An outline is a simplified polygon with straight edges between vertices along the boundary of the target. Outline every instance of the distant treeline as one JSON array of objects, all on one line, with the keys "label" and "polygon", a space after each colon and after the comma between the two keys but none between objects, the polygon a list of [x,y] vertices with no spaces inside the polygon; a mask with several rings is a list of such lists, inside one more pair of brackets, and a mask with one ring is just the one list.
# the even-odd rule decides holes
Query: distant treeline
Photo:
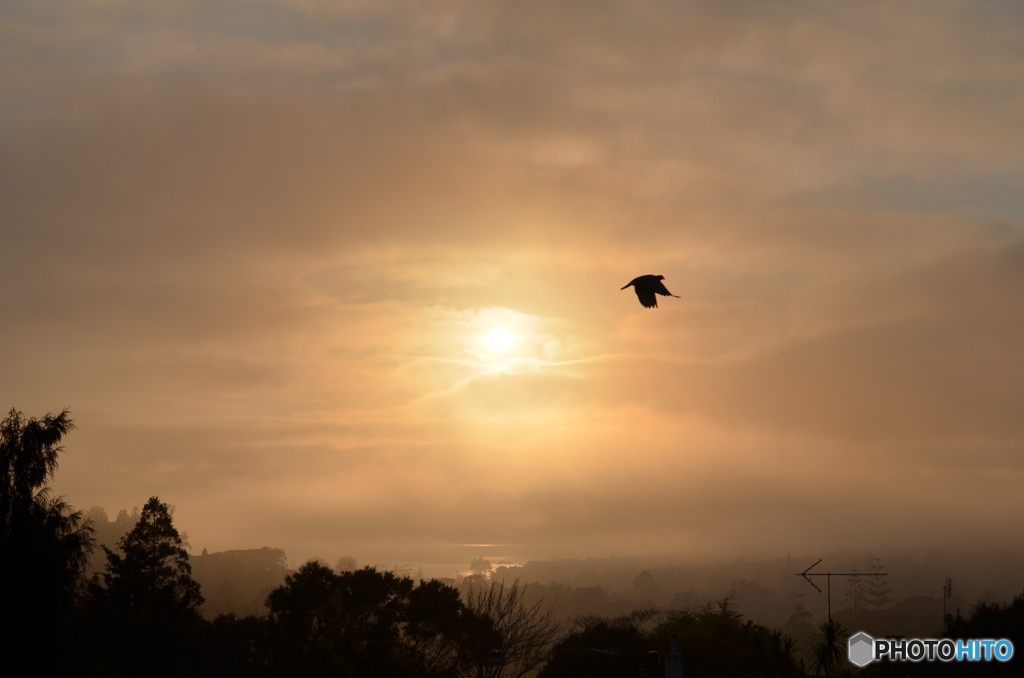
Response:
[{"label": "distant treeline", "polygon": [[[67,412],[31,420],[13,409],[0,425],[0,606],[9,629],[0,636],[0,675],[151,676],[338,676],[346,678],[600,678],[665,675],[669,657],[681,657],[689,677],[839,675],[849,670],[844,647],[851,628],[882,635],[911,598],[897,601],[886,582],[848,586],[834,619],[816,624],[799,600],[781,627],[769,627],[744,618],[734,603],[752,584],[735,581],[723,598],[698,604],[666,592],[656,570],[640,570],[621,598],[598,586],[521,584],[514,570],[483,567],[461,581],[419,580],[341,559],[335,568],[311,560],[292,573],[286,570],[284,551],[268,548],[189,556],[170,507],[153,496],[140,511],[122,511],[113,522],[94,508],[92,521],[48,490],[65,435],[75,427]],[[966,616],[952,613],[941,620],[942,631],[958,638],[1007,638],[1024,649],[1024,593],[1009,604],[979,603]],[[914,675],[976,675],[978,665],[915,664]],[[905,675],[905,665],[872,664],[864,675]],[[990,675],[1020,675],[1019,661],[984,667]],[[115,542],[95,546],[101,537]]]},{"label": "distant treeline", "polygon": [[[200,555],[192,554],[189,559],[193,577],[201,586],[205,599],[199,610],[205,618],[214,619],[217,615],[231,613],[242,616],[249,614],[265,615],[267,594],[282,584],[289,573],[284,549],[264,547],[256,549],[246,549],[209,553],[204,549]],[[91,573],[101,573],[106,566],[106,556],[102,546],[114,550],[120,541],[137,523],[141,514],[137,508],[130,512],[122,508],[115,520],[110,521],[103,507],[92,507],[87,514],[95,531],[96,542],[101,548],[94,549],[89,562]]]},{"label": "distant treeline", "polygon": [[[465,592],[469,587],[496,582],[525,582],[525,597],[532,603],[543,599],[555,604],[555,614],[562,622],[589,615],[612,617],[627,615],[637,609],[698,609],[727,597],[736,612],[765,626],[783,629],[801,643],[807,643],[826,614],[826,599],[796,574],[810,563],[785,559],[704,565],[658,562],[657,558],[599,558],[534,561],[522,565],[494,567],[482,556],[470,563],[472,574],[462,579],[446,578],[439,580]],[[906,595],[906,591],[919,592],[942,585],[943,562],[932,553],[924,564],[906,556],[895,559],[901,571],[894,575],[881,559],[867,552],[832,554],[829,560],[848,570],[887,576],[841,577],[832,580],[832,615],[852,628],[867,629],[886,636],[931,636],[941,630],[943,610],[966,613],[975,602],[969,602],[963,591],[970,588],[987,593],[988,603],[1001,602],[1006,598],[995,598],[992,571],[1008,570],[1005,579],[1021,578],[1008,572],[1016,563],[1024,572],[1024,565],[1008,554],[979,563],[977,570],[982,574],[956,576],[952,597],[943,603],[941,590],[935,595]],[[199,611],[210,620],[221,614],[266,615],[266,596],[290,574],[283,549],[265,548],[191,554],[192,577],[201,585],[205,600]],[[109,520],[106,510],[95,506],[88,511],[99,545],[111,548],[138,522],[139,509],[120,510],[115,520]],[[102,572],[106,562],[104,550],[96,548],[89,562],[93,572]],[[356,560],[346,556],[333,565],[336,571],[356,570]],[[911,584],[906,569],[923,574]],[[400,573],[410,575],[407,566]]]}]

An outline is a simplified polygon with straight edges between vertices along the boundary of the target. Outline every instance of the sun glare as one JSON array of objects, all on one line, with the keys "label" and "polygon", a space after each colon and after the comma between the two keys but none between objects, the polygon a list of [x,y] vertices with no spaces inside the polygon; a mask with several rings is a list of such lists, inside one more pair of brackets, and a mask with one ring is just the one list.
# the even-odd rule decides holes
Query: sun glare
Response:
[{"label": "sun glare", "polygon": [[484,338],[486,345],[492,350],[498,352],[502,351],[508,347],[512,341],[512,336],[502,329],[496,328],[489,332]]}]

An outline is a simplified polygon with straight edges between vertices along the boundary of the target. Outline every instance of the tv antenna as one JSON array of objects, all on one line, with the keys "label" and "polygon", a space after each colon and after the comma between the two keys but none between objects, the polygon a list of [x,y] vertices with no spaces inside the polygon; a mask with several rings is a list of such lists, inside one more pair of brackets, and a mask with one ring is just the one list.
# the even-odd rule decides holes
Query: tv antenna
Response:
[{"label": "tv antenna", "polygon": [[[831,588],[830,584],[831,576],[843,576],[848,577],[871,576],[877,577],[882,576],[887,576],[888,573],[868,572],[837,573],[831,572],[817,572],[813,573],[809,571],[819,564],[824,559],[820,559],[800,573],[796,573],[796,576],[801,576],[821,594],[828,599],[828,620],[831,621]],[[809,578],[815,576],[826,576],[826,581],[827,595]]]},{"label": "tv antenna", "polygon": [[944,635],[947,631],[946,612],[946,601],[952,598],[952,591],[951,578],[946,576],[943,591],[943,617],[942,632]]}]

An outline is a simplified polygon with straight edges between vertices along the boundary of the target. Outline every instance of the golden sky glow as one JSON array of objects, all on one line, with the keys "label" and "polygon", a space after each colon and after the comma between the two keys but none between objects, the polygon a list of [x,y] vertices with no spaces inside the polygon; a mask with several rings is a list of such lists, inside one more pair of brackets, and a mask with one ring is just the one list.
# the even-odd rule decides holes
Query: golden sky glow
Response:
[{"label": "golden sky glow", "polygon": [[[444,2],[279,0],[151,3],[88,0],[0,5],[0,290],[0,401],[33,417],[69,406],[77,423],[57,476],[57,489],[79,508],[141,506],[151,494],[177,506],[176,519],[196,550],[282,546],[291,558],[354,556],[361,562],[430,562],[484,543],[521,558],[665,552],[779,555],[835,547],[890,549],[944,544],[936,519],[978,543],[995,544],[1024,528],[1024,313],[1024,14],[1014,2]],[[661,274],[674,295],[648,311],[622,284],[645,273]]]},{"label": "golden sky glow", "polygon": [[497,352],[504,351],[512,343],[513,337],[502,328],[497,328],[487,333],[484,338],[485,342],[490,349]]}]

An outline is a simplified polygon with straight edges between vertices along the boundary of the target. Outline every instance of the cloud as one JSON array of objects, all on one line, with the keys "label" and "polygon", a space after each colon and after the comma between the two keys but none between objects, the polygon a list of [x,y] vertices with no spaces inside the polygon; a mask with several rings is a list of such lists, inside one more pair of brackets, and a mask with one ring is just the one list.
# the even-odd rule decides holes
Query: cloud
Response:
[{"label": "cloud", "polygon": [[[338,555],[441,543],[516,543],[540,553],[655,549],[674,542],[709,550],[813,541],[835,515],[862,510],[865,484],[872,488],[870,517],[893,516],[914,527],[938,510],[967,519],[996,509],[1009,526],[1018,507],[1006,484],[1020,472],[1011,451],[1023,435],[1013,405],[1021,400],[1020,223],[1021,17],[1007,5],[974,2],[795,4],[452,3],[429,8],[410,2],[302,2],[24,4],[0,8],[0,145],[0,219],[5,224],[0,270],[4,398],[31,416],[69,404],[79,421],[59,481],[76,504],[136,505],[154,493],[177,505],[186,530],[208,547],[280,545],[297,554]],[[676,298],[649,312],[618,287],[642,273],[663,274]],[[499,325],[517,338],[507,355],[487,353],[479,337]],[[905,500],[902,474],[925,472],[933,490]],[[871,540],[871,529],[832,528],[836,542]],[[863,458],[887,470],[879,480],[850,461]],[[834,501],[835,513],[814,512],[821,501]]]}]

